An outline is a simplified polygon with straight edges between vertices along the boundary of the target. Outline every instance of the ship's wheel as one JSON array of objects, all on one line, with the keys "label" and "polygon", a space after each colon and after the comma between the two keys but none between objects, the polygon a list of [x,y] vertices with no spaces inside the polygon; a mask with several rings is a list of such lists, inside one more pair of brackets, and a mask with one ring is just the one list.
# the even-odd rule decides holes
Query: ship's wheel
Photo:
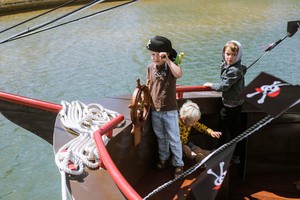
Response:
[{"label": "ship's wheel", "polygon": [[132,124],[132,128],[131,133],[134,134],[134,144],[137,145],[140,141],[141,139],[140,132],[143,131],[144,125],[150,111],[151,102],[151,98],[150,94],[149,89],[145,84],[141,85],[140,83],[140,79],[137,79],[137,85],[135,90],[132,96],[131,104],[129,105]]}]

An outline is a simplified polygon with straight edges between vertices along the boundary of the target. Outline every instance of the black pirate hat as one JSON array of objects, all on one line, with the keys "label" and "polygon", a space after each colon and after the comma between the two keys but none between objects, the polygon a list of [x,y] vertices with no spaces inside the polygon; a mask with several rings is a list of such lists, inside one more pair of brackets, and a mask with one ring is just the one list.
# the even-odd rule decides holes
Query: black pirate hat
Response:
[{"label": "black pirate hat", "polygon": [[148,42],[146,46],[147,49],[151,51],[160,52],[165,52],[170,53],[169,57],[172,61],[173,60],[176,58],[177,54],[176,49],[175,51],[172,47],[172,44],[170,40],[165,37],[161,36],[156,36],[152,38],[148,41]]}]

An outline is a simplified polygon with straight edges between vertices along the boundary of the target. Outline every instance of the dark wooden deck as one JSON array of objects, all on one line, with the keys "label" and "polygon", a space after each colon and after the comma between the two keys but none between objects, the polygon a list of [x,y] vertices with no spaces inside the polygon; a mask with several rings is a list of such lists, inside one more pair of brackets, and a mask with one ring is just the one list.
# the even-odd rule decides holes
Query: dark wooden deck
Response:
[{"label": "dark wooden deck", "polygon": [[240,166],[236,165],[232,165],[229,177],[229,198],[227,199],[234,200],[293,200],[300,199],[300,191],[296,189],[295,182],[300,180],[300,171],[283,171],[276,173],[271,172],[259,173],[247,176],[243,178],[241,172]]},{"label": "dark wooden deck", "polygon": [[[147,196],[151,192],[157,188],[157,187],[166,183],[174,178],[173,171],[174,173],[174,167],[169,167],[163,170],[157,170],[154,165],[147,173],[140,182],[138,182],[135,188],[139,193],[143,197]],[[149,200],[183,199],[185,199],[188,195],[190,190],[189,186],[202,171],[203,173],[203,169],[199,169],[194,172],[183,179],[179,179],[172,184],[166,187],[159,192],[150,197]],[[184,158],[185,165],[183,170],[186,170],[194,164],[194,162],[186,158]],[[147,187],[144,187],[146,183]]]}]

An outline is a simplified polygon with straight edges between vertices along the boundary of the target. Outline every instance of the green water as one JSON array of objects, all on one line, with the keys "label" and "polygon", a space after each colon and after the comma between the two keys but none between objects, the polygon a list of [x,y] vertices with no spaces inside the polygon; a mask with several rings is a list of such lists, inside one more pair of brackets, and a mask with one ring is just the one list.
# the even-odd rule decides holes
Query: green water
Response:
[{"label": "green water", "polygon": [[[221,59],[221,49],[226,42],[233,39],[238,41],[243,45],[244,51],[242,62],[248,66],[264,53],[263,49],[286,35],[287,21],[300,20],[300,2],[296,0],[253,0],[249,1],[235,0],[142,0],[132,4],[104,13],[95,17],[83,20],[41,33],[0,45],[0,90],[47,101],[58,103],[62,100],[70,101],[100,98],[106,96],[112,96],[133,92],[136,84],[135,79],[139,78],[145,82],[146,67],[150,60],[149,52],[145,48],[148,39],[155,35],[162,35],[171,39],[175,50],[186,53],[182,65],[184,74],[177,82],[182,85],[201,85],[208,81],[219,81],[219,66]],[[60,176],[55,164],[52,147],[34,135],[12,124],[0,115],[0,199],[60,199]],[[262,71],[266,72],[294,84],[300,84],[300,33],[296,33],[293,37],[287,38],[248,71],[246,77],[247,84]],[[19,32],[55,18],[76,8],[72,7],[58,10],[46,16],[4,33],[0,34],[0,41]],[[40,11],[0,17],[0,31],[19,22],[39,14]],[[115,5],[115,3],[104,3],[91,8],[56,23],[57,24],[96,12],[104,8]]]}]

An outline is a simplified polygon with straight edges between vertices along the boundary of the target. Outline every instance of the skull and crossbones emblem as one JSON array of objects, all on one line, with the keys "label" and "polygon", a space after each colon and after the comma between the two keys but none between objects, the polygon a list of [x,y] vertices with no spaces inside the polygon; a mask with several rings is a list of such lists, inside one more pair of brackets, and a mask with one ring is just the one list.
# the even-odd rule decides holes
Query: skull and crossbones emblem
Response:
[{"label": "skull and crossbones emblem", "polygon": [[262,97],[256,102],[259,104],[263,104],[267,96],[270,97],[275,97],[279,95],[280,91],[280,86],[289,85],[285,83],[281,83],[280,81],[274,81],[273,84],[269,85],[264,85],[259,88],[255,88],[256,92],[245,95],[248,97],[246,98],[250,98],[258,94],[262,93]]},{"label": "skull and crossbones emblem", "polygon": [[215,188],[214,186],[213,190],[219,190],[219,189],[221,186],[227,173],[227,170],[224,171],[224,168],[225,162],[220,162],[222,163],[219,163],[220,170],[220,174],[218,175],[210,169],[207,172],[207,174],[210,174],[214,176],[215,178],[214,182]]}]

